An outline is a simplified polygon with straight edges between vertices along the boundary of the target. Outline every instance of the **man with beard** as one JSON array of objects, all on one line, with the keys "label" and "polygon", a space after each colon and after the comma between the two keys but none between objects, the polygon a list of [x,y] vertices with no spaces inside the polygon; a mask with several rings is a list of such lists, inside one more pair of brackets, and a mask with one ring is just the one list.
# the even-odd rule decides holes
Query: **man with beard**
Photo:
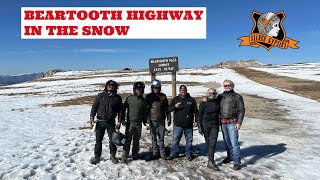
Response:
[{"label": "man with beard", "polygon": [[[101,153],[102,149],[102,142],[106,129],[109,137],[110,158],[113,163],[118,163],[118,159],[115,156],[117,149],[116,145],[111,141],[112,137],[112,134],[115,130],[115,128],[120,129],[121,124],[121,112],[123,108],[122,98],[117,94],[118,85],[119,84],[112,80],[109,80],[106,84],[103,92],[99,93],[96,97],[91,109],[90,118],[90,124],[92,128],[94,122],[94,118],[97,114],[97,121],[95,133],[96,133],[96,141],[94,155],[96,156],[91,160],[91,164],[96,164],[100,162]],[[115,119],[118,114],[118,121],[116,124]]]},{"label": "man with beard", "polygon": [[168,108],[169,112],[174,111],[174,116],[173,137],[171,151],[168,160],[172,160],[178,157],[179,153],[179,145],[182,135],[185,134],[186,144],[185,153],[187,161],[192,161],[193,159],[192,151],[193,131],[193,127],[197,127],[198,111],[197,105],[195,99],[191,97],[189,93],[187,93],[187,88],[185,85],[181,85],[179,89],[179,95],[173,98]]},{"label": "man with beard", "polygon": [[[124,108],[122,116],[123,116],[123,125],[126,125],[126,131],[125,133],[126,137],[126,141],[123,147],[124,152],[123,153],[121,158],[121,162],[123,163],[127,163],[127,159],[129,155],[131,143],[131,141],[133,141],[132,150],[132,156],[133,160],[137,160],[139,157],[138,153],[140,144],[139,142],[141,137],[142,123],[145,127],[146,126],[150,123],[147,124],[148,106],[146,99],[143,97],[145,86],[146,85],[142,82],[135,82],[133,86],[133,94],[127,97],[126,101],[124,103]],[[124,119],[125,115],[127,120],[125,122]]]}]

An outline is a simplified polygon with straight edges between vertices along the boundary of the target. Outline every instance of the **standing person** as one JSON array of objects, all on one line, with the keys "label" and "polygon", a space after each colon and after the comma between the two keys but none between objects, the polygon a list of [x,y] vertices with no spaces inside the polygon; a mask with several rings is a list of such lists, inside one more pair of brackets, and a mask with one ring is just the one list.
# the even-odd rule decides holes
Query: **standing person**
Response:
[{"label": "standing person", "polygon": [[234,91],[234,83],[230,80],[224,80],[223,84],[224,92],[218,96],[220,103],[220,118],[223,135],[224,140],[226,147],[227,152],[227,156],[222,163],[228,163],[232,161],[234,164],[233,169],[238,171],[241,167],[240,145],[238,141],[239,135],[238,134],[242,124],[245,112],[245,107],[244,102],[242,96]]},{"label": "standing person", "polygon": [[189,93],[187,93],[187,88],[185,85],[181,85],[179,89],[179,95],[173,98],[168,108],[169,112],[175,111],[174,112],[174,116],[173,137],[171,150],[170,155],[167,160],[171,160],[178,157],[179,153],[179,144],[183,133],[185,134],[186,144],[185,152],[186,158],[186,159],[190,161],[193,160],[192,151],[193,131],[193,127],[197,126],[196,118],[197,120],[198,110],[197,105],[195,99],[191,97]]},{"label": "standing person", "polygon": [[217,93],[215,89],[211,88],[207,90],[207,94],[206,101],[201,102],[199,106],[199,119],[198,123],[199,127],[198,127],[200,135],[204,135],[206,144],[207,151],[208,161],[207,167],[212,168],[210,169],[220,170],[214,161],[214,155],[218,136],[219,130],[219,119],[220,107],[220,103],[217,99]]},{"label": "standing person", "polygon": [[[133,141],[132,150],[132,156],[133,160],[136,160],[140,157],[138,156],[139,148],[140,144],[139,143],[141,136],[142,124],[143,122],[144,126],[149,126],[149,123],[147,124],[148,105],[146,100],[143,96],[145,87],[145,84],[141,82],[136,82],[133,86],[133,94],[127,97],[126,101],[124,102],[123,119],[122,117],[123,121],[122,123],[126,125],[126,129],[125,133],[126,137],[126,141],[123,147],[124,152],[123,153],[121,159],[121,163],[126,163],[129,155],[131,143],[131,141]],[[124,116],[126,116],[127,121],[124,121]],[[127,114],[126,112],[127,109]]]},{"label": "standing person", "polygon": [[[96,141],[94,154],[95,156],[91,161],[92,164],[96,164],[100,162],[100,160],[102,149],[102,142],[106,129],[108,134],[109,139],[110,157],[112,162],[116,164],[118,160],[115,156],[117,149],[116,145],[111,141],[112,137],[112,133],[114,132],[115,128],[120,129],[121,123],[120,125],[121,119],[120,119],[123,106],[121,97],[117,93],[117,91],[119,84],[112,80],[108,80],[106,84],[103,92],[99,93],[96,97],[91,109],[90,118],[90,124],[92,128],[94,121],[95,114],[97,117],[97,121],[95,133],[96,133]],[[119,122],[115,123],[115,119],[118,114],[118,121]]]},{"label": "standing person", "polygon": [[171,113],[168,112],[168,102],[166,94],[162,93],[161,92],[161,81],[157,80],[153,80],[152,82],[151,80],[151,93],[147,94],[146,98],[148,102],[149,108],[149,113],[151,129],[150,130],[152,138],[153,159],[157,159],[160,157],[164,160],[168,159],[167,158],[165,151],[164,141],[165,131],[165,120],[167,117],[167,122],[169,127],[171,124]]}]

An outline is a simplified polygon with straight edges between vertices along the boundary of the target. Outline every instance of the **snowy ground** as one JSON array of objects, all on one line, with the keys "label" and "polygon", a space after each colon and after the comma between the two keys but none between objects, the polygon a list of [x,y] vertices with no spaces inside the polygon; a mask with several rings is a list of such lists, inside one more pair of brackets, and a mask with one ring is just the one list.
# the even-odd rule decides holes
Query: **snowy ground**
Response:
[{"label": "snowy ground", "polygon": [[262,71],[278,75],[291,77],[296,78],[305,79],[309,80],[320,81],[320,63],[299,63],[297,64],[275,65],[274,66],[257,68],[251,68],[253,69]]},{"label": "snowy ground", "polygon": [[[120,82],[130,82],[138,80],[150,81],[150,77],[147,72],[136,72],[132,74],[127,74],[108,71],[79,71],[58,73],[49,79],[55,79],[55,81],[33,82],[9,86],[12,89],[0,89],[0,99],[1,103],[0,116],[0,134],[2,138],[0,142],[0,179],[149,179],[320,179],[320,151],[319,128],[320,106],[319,102],[283,92],[274,88],[259,84],[245,78],[228,69],[187,69],[179,71],[176,81],[201,82],[199,83],[214,82],[220,83],[225,79],[232,79],[236,85],[235,90],[240,93],[244,93],[277,100],[285,109],[289,110],[288,121],[275,121],[251,118],[245,118],[240,134],[240,138],[243,168],[239,171],[232,171],[232,164],[220,166],[221,172],[215,172],[206,168],[207,157],[199,156],[190,163],[183,158],[172,161],[147,161],[143,160],[133,161],[127,165],[123,164],[114,165],[109,159],[108,146],[108,138],[105,136],[102,156],[103,160],[99,165],[93,166],[88,162],[93,155],[95,137],[93,132],[89,130],[78,130],[79,127],[87,126],[91,105],[84,105],[61,107],[43,107],[42,104],[48,104],[83,96],[98,94],[93,90],[101,89],[102,85],[110,78]],[[198,154],[204,153],[204,139],[195,129],[194,136],[194,151]],[[220,132],[215,158],[218,164],[226,155]],[[146,154],[151,142],[148,132],[144,129],[141,141],[141,153]],[[193,96],[203,96],[207,90],[205,86],[200,85],[187,88]],[[132,89],[131,85],[120,86],[119,91],[130,93]],[[162,75],[157,77],[163,81],[170,81],[171,75]],[[165,85],[163,90],[167,95],[171,96],[171,89],[169,85]],[[170,146],[171,142],[168,136],[165,143]],[[119,148],[118,158],[123,148]],[[149,85],[145,91],[149,93]],[[217,90],[222,93],[222,87]]]}]

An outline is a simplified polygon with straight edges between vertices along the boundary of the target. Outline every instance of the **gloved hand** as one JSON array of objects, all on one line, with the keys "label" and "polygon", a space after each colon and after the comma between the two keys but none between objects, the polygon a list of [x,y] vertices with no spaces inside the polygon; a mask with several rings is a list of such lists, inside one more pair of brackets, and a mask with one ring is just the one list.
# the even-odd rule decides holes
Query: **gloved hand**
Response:
[{"label": "gloved hand", "polygon": [[150,124],[148,123],[144,126],[146,126],[146,130],[150,130]]},{"label": "gloved hand", "polygon": [[201,127],[198,128],[199,133],[203,136],[203,131]]},{"label": "gloved hand", "polygon": [[92,129],[94,125],[94,117],[90,117],[90,129]]},{"label": "gloved hand", "polygon": [[127,124],[126,120],[122,120],[121,124],[124,126],[126,126],[126,122]]}]

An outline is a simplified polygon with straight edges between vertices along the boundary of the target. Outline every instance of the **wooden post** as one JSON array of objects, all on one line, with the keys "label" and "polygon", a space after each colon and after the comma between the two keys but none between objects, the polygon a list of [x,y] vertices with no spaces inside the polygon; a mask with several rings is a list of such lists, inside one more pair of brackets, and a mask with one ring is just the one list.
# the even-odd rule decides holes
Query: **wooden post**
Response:
[{"label": "wooden post", "polygon": [[151,73],[151,81],[155,79],[156,79],[156,74],[155,73]]},{"label": "wooden post", "polygon": [[176,71],[175,71],[173,72],[172,73],[172,100],[176,95]]}]

